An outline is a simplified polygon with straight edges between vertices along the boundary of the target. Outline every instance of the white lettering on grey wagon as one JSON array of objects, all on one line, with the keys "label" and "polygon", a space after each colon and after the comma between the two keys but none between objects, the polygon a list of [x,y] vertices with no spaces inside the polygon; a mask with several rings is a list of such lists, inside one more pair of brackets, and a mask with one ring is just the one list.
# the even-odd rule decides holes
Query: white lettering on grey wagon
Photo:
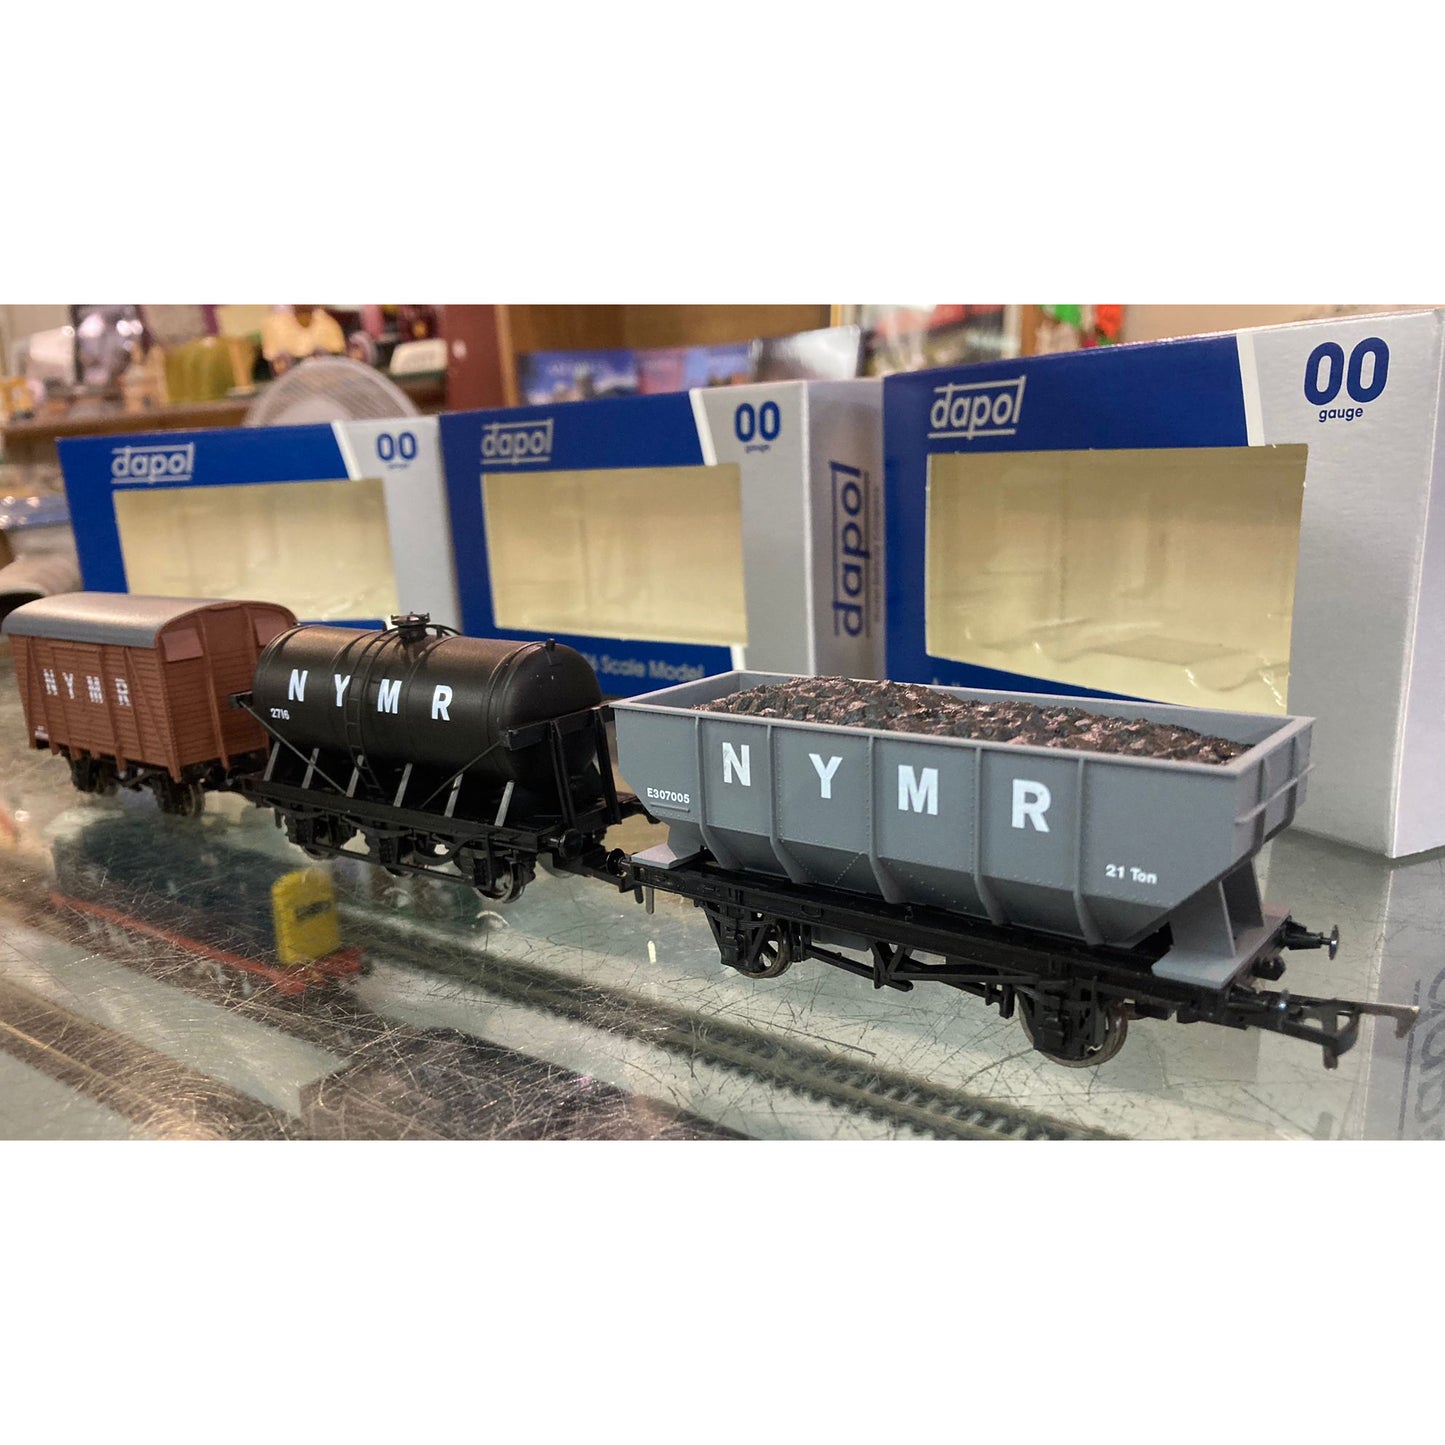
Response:
[{"label": "white lettering on grey wagon", "polygon": [[1048,833],[1050,829],[1045,814],[1051,803],[1051,793],[1047,786],[1038,782],[1016,778],[1013,783],[1012,828],[1023,829],[1028,824],[1038,831]]},{"label": "white lettering on grey wagon", "polygon": [[750,786],[750,745],[746,744],[741,745],[740,750],[735,750],[732,744],[723,742],[724,783],[731,781],[735,772],[742,786]]},{"label": "white lettering on grey wagon", "polygon": [[820,754],[812,753],[810,759],[820,779],[820,795],[822,799],[832,799],[831,785],[833,777],[842,761],[842,757],[836,755],[831,757],[826,766]]},{"label": "white lettering on grey wagon", "polygon": [[917,775],[910,765],[898,765],[898,806],[901,811],[925,812],[930,815],[938,815],[938,768],[923,768]]}]

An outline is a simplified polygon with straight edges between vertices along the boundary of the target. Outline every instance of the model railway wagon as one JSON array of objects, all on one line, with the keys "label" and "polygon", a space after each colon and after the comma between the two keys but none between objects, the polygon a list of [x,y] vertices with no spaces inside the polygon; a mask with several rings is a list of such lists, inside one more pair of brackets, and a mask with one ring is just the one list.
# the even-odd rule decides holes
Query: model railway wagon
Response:
[{"label": "model railway wagon", "polygon": [[580,654],[565,645],[472,639],[430,624],[426,616],[406,615],[380,634],[326,626],[297,627],[274,638],[256,665],[253,690],[234,699],[275,739],[263,771],[245,782],[248,797],[275,810],[290,839],[315,857],[334,855],[359,835],[371,860],[396,873],[428,872],[452,863],[485,898],[514,900],[532,879],[539,854],[574,861],[619,818],[595,673]]},{"label": "model railway wagon", "polygon": [[1019,1019],[1034,1046],[1059,1063],[1096,1065],[1117,1053],[1133,1016],[1263,1027],[1320,1043],[1330,1066],[1354,1041],[1362,1014],[1382,1012],[1406,1029],[1415,1019],[1411,1009],[1264,993],[1254,982],[1282,976],[1284,950],[1338,946],[1262,902],[1253,866],[1259,848],[1294,818],[1308,772],[1310,720],[1060,697],[923,689],[932,708],[977,707],[979,715],[1072,708],[1098,733],[1116,719],[1141,729],[1176,731],[1235,755],[1223,761],[1195,762],[1063,746],[762,716],[720,705],[737,694],[771,693],[792,678],[738,671],[615,703],[619,766],[654,817],[669,824],[669,841],[633,856],[622,870],[626,882],[682,894],[704,909],[725,962],[760,977],[774,976],[801,959],[820,959],[897,989],[932,980],[974,993]]},{"label": "model railway wagon", "polygon": [[227,788],[236,775],[264,764],[267,738],[257,722],[227,706],[228,695],[248,687],[259,655],[269,641],[296,622],[290,610],[272,603],[77,593],[43,599],[21,606],[4,618],[3,633],[11,639],[30,743],[67,758],[75,785],[84,792],[109,793],[120,787],[153,790],[163,811],[186,815],[200,811],[204,788]]},{"label": "model railway wagon", "polygon": [[[284,608],[79,595],[21,607],[5,626],[26,649],[19,670],[34,742],[69,755],[81,787],[98,776],[139,786],[154,774],[179,787],[231,786],[274,813],[291,840],[314,856],[360,856],[393,872],[463,880],[491,899],[511,900],[533,877],[538,858],[648,901],[657,889],[689,899],[705,913],[724,962],[752,978],[773,977],[800,960],[819,960],[894,990],[930,981],[973,994],[1021,1023],[1035,1049],[1064,1065],[1098,1065],[1119,1050],[1132,1017],[1266,1029],[1319,1044],[1328,1066],[1355,1043],[1364,1016],[1385,1015],[1406,1032],[1417,1009],[1272,991],[1288,950],[1336,948],[1338,941],[1262,904],[1253,865],[1260,847],[1293,820],[1307,777],[1311,721],[1097,700],[921,689],[923,712],[1077,707],[1080,730],[1039,745],[968,731],[943,735],[889,727],[759,715],[726,699],[790,679],[738,672],[614,704],[621,769],[639,796],[617,794],[596,675],[569,647],[460,638],[408,614],[380,633],[293,625]],[[185,757],[154,752],[138,772],[136,743],[118,747],[111,687],[141,674],[106,670],[117,655],[153,660],[145,689],[150,727],[164,739],[171,705],[209,722]],[[1184,731],[1206,752],[1119,756],[1103,735],[1116,729]],[[608,827],[639,812],[670,826],[669,841],[629,856],[605,847]],[[215,611],[234,609],[224,672],[209,640]],[[190,660],[199,668],[172,688],[165,669]],[[69,690],[90,664],[91,701]],[[45,669],[67,677],[63,702]]]}]

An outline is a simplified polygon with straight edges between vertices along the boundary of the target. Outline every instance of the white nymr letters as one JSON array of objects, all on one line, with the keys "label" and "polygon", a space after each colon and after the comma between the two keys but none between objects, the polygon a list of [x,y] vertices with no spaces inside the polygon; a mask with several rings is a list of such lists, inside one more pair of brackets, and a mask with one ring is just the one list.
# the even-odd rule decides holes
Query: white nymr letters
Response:
[{"label": "white nymr letters", "polygon": [[189,481],[193,478],[195,447],[194,442],[180,445],[121,446],[112,449],[111,476],[116,485]]},{"label": "white nymr letters", "polygon": [[553,418],[533,421],[493,422],[484,426],[481,443],[481,455],[484,462],[514,464],[549,461],[552,453]]},{"label": "white nymr letters", "polygon": [[[401,680],[382,678],[378,684],[376,711],[399,714]],[[430,708],[430,717],[434,720],[450,721],[449,708],[454,694],[452,688],[444,684],[438,684],[433,691]],[[292,669],[288,690],[288,701],[304,702],[309,669]],[[336,707],[343,707],[351,675],[332,674]]]},{"label": "white nymr letters", "polygon": [[929,439],[957,438],[967,440],[984,436],[1007,436],[1016,434],[1021,410],[1026,376],[1020,375],[1009,380],[967,383],[950,383],[934,388],[934,399],[929,412]]},{"label": "white nymr letters", "polygon": [[[897,768],[897,806],[899,811],[935,816],[939,814],[940,789],[938,768],[899,764]],[[1049,833],[1050,829],[1046,815],[1052,803],[1050,788],[1036,781],[1016,777],[1012,782],[1011,827]],[[751,788],[751,745],[722,742],[722,773],[724,782]],[[841,755],[825,756],[810,752],[809,757],[817,777],[820,800],[832,801],[834,785],[844,760]],[[661,796],[649,788],[649,796]]]}]

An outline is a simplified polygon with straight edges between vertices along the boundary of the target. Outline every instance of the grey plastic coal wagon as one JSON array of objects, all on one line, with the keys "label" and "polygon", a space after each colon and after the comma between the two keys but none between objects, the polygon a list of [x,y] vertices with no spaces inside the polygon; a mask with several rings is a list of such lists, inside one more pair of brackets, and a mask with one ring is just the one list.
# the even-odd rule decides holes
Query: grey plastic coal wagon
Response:
[{"label": "grey plastic coal wagon", "polygon": [[1296,816],[1309,768],[1310,719],[1198,710],[1179,706],[938,688],[950,698],[997,701],[1005,697],[1181,726],[1248,745],[1242,756],[1217,765],[796,722],[695,710],[730,693],[788,679],[774,674],[732,672],[614,703],[621,774],[651,815],[670,824],[669,843],[638,856],[651,864],[682,865],[706,849],[721,867],[786,877],[793,882],[879,896],[891,903],[927,906],[1100,945],[1130,947],[1169,924],[1173,944],[1153,968],[1158,977],[1223,989],[1258,956],[1285,915],[1262,908],[1252,860],[1262,845]]}]

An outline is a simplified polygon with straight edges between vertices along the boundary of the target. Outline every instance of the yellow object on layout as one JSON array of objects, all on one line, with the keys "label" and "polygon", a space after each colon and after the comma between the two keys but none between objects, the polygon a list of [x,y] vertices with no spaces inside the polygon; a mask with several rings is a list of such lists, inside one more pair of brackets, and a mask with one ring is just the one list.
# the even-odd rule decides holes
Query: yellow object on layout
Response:
[{"label": "yellow object on layout", "polygon": [[285,966],[301,965],[337,952],[341,944],[334,892],[329,877],[317,868],[288,872],[272,886],[273,916],[278,959]]}]

